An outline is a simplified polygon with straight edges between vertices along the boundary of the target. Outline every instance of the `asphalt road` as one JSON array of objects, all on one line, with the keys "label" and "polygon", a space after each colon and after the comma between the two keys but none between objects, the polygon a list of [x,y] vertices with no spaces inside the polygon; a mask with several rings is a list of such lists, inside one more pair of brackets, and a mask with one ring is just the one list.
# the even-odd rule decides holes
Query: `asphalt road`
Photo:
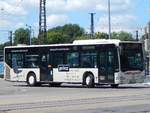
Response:
[{"label": "asphalt road", "polygon": [[80,85],[69,85],[65,84],[60,87],[50,87],[47,85],[45,85],[41,87],[29,87],[24,83],[19,83],[9,82],[2,80],[0,80],[0,113],[150,113],[150,86],[148,85],[139,84],[135,85],[122,85],[118,88],[112,89],[111,87],[107,86],[98,86],[95,88],[87,88],[83,87]]}]

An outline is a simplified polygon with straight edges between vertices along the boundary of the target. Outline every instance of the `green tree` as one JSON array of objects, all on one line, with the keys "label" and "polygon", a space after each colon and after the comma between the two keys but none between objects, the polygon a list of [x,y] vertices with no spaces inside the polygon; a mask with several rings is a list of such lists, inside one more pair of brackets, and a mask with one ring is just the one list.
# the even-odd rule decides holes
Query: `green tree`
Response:
[{"label": "green tree", "polygon": [[80,25],[74,24],[67,24],[63,26],[63,34],[65,34],[69,36],[70,38],[70,42],[74,41],[76,38],[76,37],[81,36],[84,34],[85,34],[84,29],[79,26]]},{"label": "green tree", "polygon": [[[133,38],[131,33],[127,33],[127,32],[122,31],[120,32],[113,32],[111,35],[113,40],[114,39],[118,39],[122,41],[132,41],[136,40]],[[108,37],[109,37],[107,33],[101,32],[97,32],[97,34],[96,32],[92,38],[89,33],[89,35],[84,35],[77,37],[78,40],[91,39],[108,39]]]},{"label": "green tree", "polygon": [[32,45],[38,45],[39,43],[39,39],[35,37],[33,37],[32,40]]},{"label": "green tree", "polygon": [[77,40],[87,40],[91,38],[91,35],[89,34],[85,34],[81,36],[79,36],[75,39]]},{"label": "green tree", "polygon": [[29,40],[30,34],[29,29],[20,28],[16,30],[14,34],[14,42],[15,46],[17,44],[29,44]]},{"label": "green tree", "polygon": [[47,37],[48,37],[47,44],[52,44],[63,43],[67,43],[69,39],[69,36],[65,34],[63,34],[60,32],[48,32]]},{"label": "green tree", "polygon": [[81,40],[92,39],[108,39],[108,34],[106,33],[100,32],[95,33],[92,37],[90,34],[85,34],[76,38],[77,40]]},{"label": "green tree", "polygon": [[79,26],[80,25],[74,24],[67,24],[63,26],[59,26],[48,30],[47,37],[48,43],[57,43],[55,42],[60,43],[71,43],[78,37],[84,35],[85,31],[84,33],[84,29]]},{"label": "green tree", "polygon": [[101,32],[97,32],[96,34],[95,32],[95,39],[108,39],[108,34],[106,33]]},{"label": "green tree", "polygon": [[126,32],[123,31],[119,32],[113,32],[111,36],[112,36],[112,39],[118,39],[122,41],[134,41],[135,40],[132,35],[133,34]]},{"label": "green tree", "polygon": [[5,45],[6,44],[0,44],[0,51],[4,49]]},{"label": "green tree", "polygon": [[9,41],[2,44],[0,44],[0,55],[3,54],[4,47],[9,46],[10,46],[10,42]]}]

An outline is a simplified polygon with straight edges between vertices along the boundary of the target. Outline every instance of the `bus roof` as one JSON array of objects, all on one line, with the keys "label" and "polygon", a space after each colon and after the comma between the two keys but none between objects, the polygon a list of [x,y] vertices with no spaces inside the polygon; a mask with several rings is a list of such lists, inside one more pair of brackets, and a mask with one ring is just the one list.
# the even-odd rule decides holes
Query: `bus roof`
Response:
[{"label": "bus roof", "polygon": [[113,44],[118,45],[120,41],[121,40],[111,39],[107,39],[109,40],[103,39],[91,39],[87,40],[76,40],[72,43],[75,45],[79,45],[90,44]]},{"label": "bus roof", "polygon": [[139,43],[135,41],[122,41],[115,39],[107,39],[109,40],[105,39],[91,39],[87,40],[76,40],[72,43],[64,44],[55,44],[41,45],[28,45],[20,44],[16,46],[8,46],[4,48],[20,48],[24,47],[22,48],[35,47],[47,47],[50,46],[48,47],[55,46],[65,46],[80,45],[90,45],[97,44],[95,45],[100,44],[116,44],[114,45],[119,46],[119,43]]}]

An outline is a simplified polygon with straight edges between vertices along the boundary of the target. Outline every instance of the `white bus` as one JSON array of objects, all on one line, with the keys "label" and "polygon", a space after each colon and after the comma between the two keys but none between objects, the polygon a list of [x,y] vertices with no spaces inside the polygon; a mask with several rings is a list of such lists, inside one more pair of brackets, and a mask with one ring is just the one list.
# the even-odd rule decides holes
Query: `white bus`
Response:
[{"label": "white bus", "polygon": [[61,85],[61,83],[77,83],[85,85],[88,87],[93,87],[97,84],[105,85],[106,84],[110,85],[113,87],[118,87],[119,84],[138,83],[142,83],[145,77],[144,66],[144,60],[142,43],[136,42],[124,42],[117,40],[104,40],[97,39],[93,40],[77,40],[70,44],[64,44],[42,45],[36,45],[28,46],[24,45],[20,46],[5,47],[4,54],[4,80],[14,81],[27,82],[27,84],[31,86],[38,85],[44,83],[48,83],[52,85]]}]

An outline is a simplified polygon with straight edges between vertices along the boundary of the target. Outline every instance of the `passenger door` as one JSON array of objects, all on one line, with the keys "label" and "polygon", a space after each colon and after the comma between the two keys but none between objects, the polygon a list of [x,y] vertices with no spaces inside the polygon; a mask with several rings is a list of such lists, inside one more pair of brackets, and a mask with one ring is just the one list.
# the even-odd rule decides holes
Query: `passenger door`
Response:
[{"label": "passenger door", "polygon": [[114,81],[114,50],[112,49],[108,49],[108,48],[104,50],[102,50],[99,54],[99,67],[98,65],[99,69],[99,83],[113,83]]},{"label": "passenger door", "polygon": [[49,54],[44,54],[44,53],[40,55],[40,80],[43,81],[51,81],[53,77],[52,76],[52,71],[51,67],[49,63]]}]

